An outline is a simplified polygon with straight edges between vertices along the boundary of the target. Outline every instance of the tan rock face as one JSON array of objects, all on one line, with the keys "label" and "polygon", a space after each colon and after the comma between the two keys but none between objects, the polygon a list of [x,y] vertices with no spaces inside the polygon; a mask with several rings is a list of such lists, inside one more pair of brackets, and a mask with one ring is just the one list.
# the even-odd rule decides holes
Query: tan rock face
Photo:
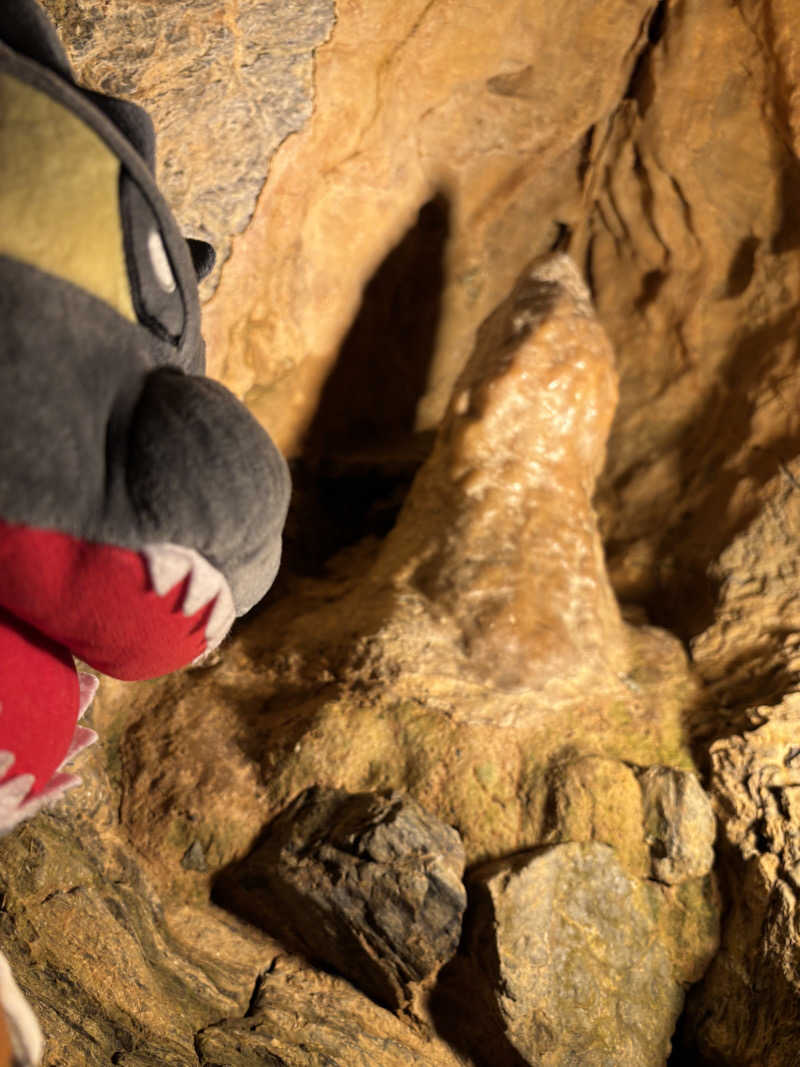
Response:
[{"label": "tan rock face", "polygon": [[800,624],[800,609],[796,595],[799,572],[796,532],[800,523],[800,494],[792,466],[785,466],[764,488],[765,508],[730,542],[707,572],[717,590],[714,621],[692,641],[693,658],[713,698],[735,711],[763,700],[778,698],[794,685],[800,671],[800,651],[797,635]]},{"label": "tan rock face", "polygon": [[709,625],[714,598],[704,569],[762,506],[765,486],[797,451],[796,350],[798,271],[797,157],[793,129],[797,71],[794,16],[787,3],[690,3],[664,5],[659,39],[643,60],[630,98],[596,131],[585,192],[588,211],[569,248],[590,275],[598,313],[619,356],[620,402],[598,501],[614,586],[626,596],[646,597],[655,614],[692,636]]},{"label": "tan rock face", "polygon": [[[537,847],[611,849],[616,881],[588,903],[597,915],[622,885],[630,902],[657,895],[658,913],[634,908],[635,928],[659,958],[647,974],[697,982],[715,945],[718,910],[706,870],[712,828],[687,747],[711,768],[727,914],[722,950],[684,1015],[676,1054],[757,1067],[793,1064],[797,1048],[796,782],[797,593],[797,295],[800,290],[798,44],[791,0],[578,4],[340,1],[333,35],[331,4],[199,3],[192,6],[49,1],[81,76],[97,87],[132,94],[153,111],[166,153],[162,179],[183,223],[224,243],[246,223],[206,316],[211,365],[296,454],[332,462],[331,494],[344,526],[335,465],[343,456],[357,470],[409,472],[428,456],[428,427],[443,430],[391,539],[354,546],[313,579],[289,574],[264,611],[244,622],[219,659],[202,670],[132,688],[105,682],[94,719],[104,738],[79,797],[2,844],[3,943],[50,1036],[53,1067],[84,1043],[86,1063],[218,1063],[272,1056],[303,1064],[297,1017],[316,1054],[344,1067],[359,1062],[445,1064],[511,1055],[488,1012],[460,1042],[475,989],[463,956],[443,980],[442,1037],[416,1031],[337,981],[294,963],[250,995],[281,950],[208,907],[209,884],[220,868],[247,853],[264,827],[304,789],[402,790],[462,834],[469,864]],[[622,624],[604,571],[591,503],[614,401],[610,349],[570,282],[543,319],[528,306],[518,329],[511,294],[525,264],[557,245],[579,265],[617,359],[620,398],[595,501],[615,589],[689,637],[699,684],[670,633]],[[543,1049],[532,999],[515,1007],[514,1034],[530,1058]],[[649,1047],[665,1051],[679,998],[665,981]],[[591,983],[605,998],[595,1015],[618,1023],[608,969]],[[293,521],[313,531],[315,512],[300,505]],[[310,116],[311,53],[317,48],[314,113]]]},{"label": "tan rock face", "polygon": [[[280,444],[294,451],[312,412],[321,386],[356,313],[364,285],[433,195],[440,192],[449,206],[450,227],[440,321],[420,415],[423,425],[437,421],[446,407],[453,382],[472,349],[475,328],[507,293],[527,262],[550,247],[560,231],[558,221],[573,222],[581,212],[578,173],[585,131],[608,116],[625,89],[653,2],[618,0],[600,7],[562,2],[542,7],[513,0],[457,5],[450,0],[419,0],[394,6],[345,0],[337,7],[337,33],[317,54],[315,113],[307,128],[277,154],[251,226],[239,241],[206,320],[212,369],[276,431]],[[564,40],[574,62],[564,62]]]}]

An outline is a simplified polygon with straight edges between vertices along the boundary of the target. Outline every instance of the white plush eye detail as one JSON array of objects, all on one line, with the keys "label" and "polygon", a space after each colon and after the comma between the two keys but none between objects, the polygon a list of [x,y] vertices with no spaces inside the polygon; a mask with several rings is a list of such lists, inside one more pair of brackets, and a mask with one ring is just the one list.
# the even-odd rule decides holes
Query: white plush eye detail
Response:
[{"label": "white plush eye detail", "polygon": [[162,239],[158,231],[153,229],[148,235],[147,244],[148,251],[157,282],[165,293],[175,292],[176,284]]}]

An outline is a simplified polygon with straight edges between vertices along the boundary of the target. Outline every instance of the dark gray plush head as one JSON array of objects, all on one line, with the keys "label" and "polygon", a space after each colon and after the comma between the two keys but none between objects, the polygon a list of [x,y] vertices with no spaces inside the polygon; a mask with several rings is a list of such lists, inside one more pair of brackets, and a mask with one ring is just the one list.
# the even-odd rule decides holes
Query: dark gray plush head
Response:
[{"label": "dark gray plush head", "polygon": [[149,118],[135,105],[82,91],[74,84],[64,52],[37,4],[23,0],[0,9],[0,92],[0,158],[4,163],[0,191],[0,390],[0,519],[62,531],[86,539],[137,549],[154,542],[171,542],[196,550],[226,576],[239,614],[264,594],[275,574],[289,492],[287,466],[264,430],[230,392],[202,377],[205,364],[196,278],[213,266],[213,250],[203,242],[186,242],[153,179],[155,141]]}]

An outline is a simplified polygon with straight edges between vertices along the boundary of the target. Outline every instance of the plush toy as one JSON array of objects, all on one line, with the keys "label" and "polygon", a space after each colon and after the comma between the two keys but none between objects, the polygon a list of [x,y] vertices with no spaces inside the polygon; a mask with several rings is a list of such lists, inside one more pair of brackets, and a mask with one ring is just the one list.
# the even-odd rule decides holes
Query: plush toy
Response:
[{"label": "plush toy", "polygon": [[78,88],[55,32],[34,0],[0,4],[0,832],[6,831],[77,782],[60,768],[95,736],[77,723],[97,684],[90,675],[78,676],[72,656],[117,679],[141,679],[162,675],[197,659],[220,642],[234,620],[263,596],[276,574],[289,493],[287,466],[263,429],[229,391],[205,377],[197,281],[214,263],[210,245],[183,239],[154,181],[154,133],[148,116],[138,106]]},{"label": "plush toy", "polygon": [[[151,678],[190,663],[221,642],[236,615],[244,613],[267,591],[276,573],[289,493],[287,466],[264,431],[229,391],[203,377],[204,351],[200,330],[197,280],[213,266],[213,249],[202,241],[184,241],[154,181],[154,134],[148,116],[133,104],[79,89],[53,28],[34,0],[0,3],[0,835],[80,781],[61,768],[96,735],[77,723],[97,688],[94,676],[76,673],[73,655],[104,673],[123,679]],[[38,1064],[43,1048],[38,1026],[0,953],[0,1067]]]}]

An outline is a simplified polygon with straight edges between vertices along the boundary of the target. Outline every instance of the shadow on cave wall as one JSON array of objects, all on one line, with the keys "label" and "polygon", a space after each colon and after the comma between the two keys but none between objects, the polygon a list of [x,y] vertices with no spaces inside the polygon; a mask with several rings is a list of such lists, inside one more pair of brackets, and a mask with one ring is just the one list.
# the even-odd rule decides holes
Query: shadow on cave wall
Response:
[{"label": "shadow on cave wall", "polygon": [[294,497],[286,534],[286,555],[289,568],[298,573],[318,574],[328,559],[338,550],[370,534],[383,537],[391,529],[412,478],[429,451],[433,435],[414,432],[417,405],[426,388],[438,332],[445,279],[445,254],[450,232],[450,205],[444,194],[437,194],[422,206],[415,223],[386,257],[364,289],[361,307],[341,347],[337,361],[324,386],[314,418],[305,438],[301,455],[293,464]]}]

